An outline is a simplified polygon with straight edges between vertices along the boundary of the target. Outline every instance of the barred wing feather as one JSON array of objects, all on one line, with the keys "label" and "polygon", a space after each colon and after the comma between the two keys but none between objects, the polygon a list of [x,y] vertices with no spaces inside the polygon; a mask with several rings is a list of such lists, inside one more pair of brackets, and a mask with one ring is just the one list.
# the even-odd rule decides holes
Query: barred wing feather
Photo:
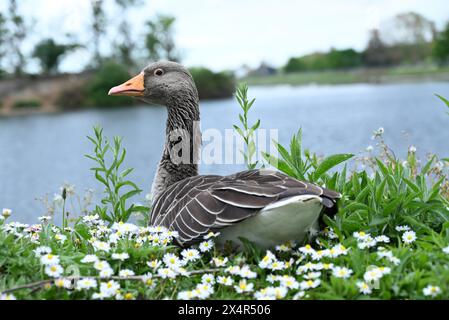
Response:
[{"label": "barred wing feather", "polygon": [[305,182],[300,181],[276,171],[262,170],[247,170],[229,176],[207,175],[200,175],[184,179],[172,185],[163,192],[154,202],[151,214],[151,224],[164,226],[179,233],[177,240],[180,245],[189,245],[200,240],[209,232],[235,224],[255,215],[263,208],[280,200],[299,195],[313,195],[321,197],[323,206],[330,210],[334,207],[336,200],[340,197],[339,193]]}]

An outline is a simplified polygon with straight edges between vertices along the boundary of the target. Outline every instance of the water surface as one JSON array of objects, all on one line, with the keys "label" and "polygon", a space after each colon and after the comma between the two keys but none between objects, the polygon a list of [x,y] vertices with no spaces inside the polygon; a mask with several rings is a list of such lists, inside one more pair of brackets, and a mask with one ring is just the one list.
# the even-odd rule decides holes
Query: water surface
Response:
[{"label": "water surface", "polygon": [[[437,93],[449,97],[449,83],[425,82],[427,83],[370,85],[361,84],[333,86],[279,87],[255,87],[250,89],[249,94],[258,98],[250,114],[251,119],[262,118],[262,128],[278,129],[280,142],[286,144],[299,127],[303,128],[305,146],[320,154],[343,153],[358,153],[375,142],[371,141],[372,131],[384,126],[386,141],[398,155],[404,155],[409,145],[416,145],[421,156],[431,151],[443,156],[449,155],[449,117],[444,106],[433,94]],[[51,199],[65,181],[75,185],[79,193],[90,187],[96,190],[96,200],[101,195],[89,169],[92,163],[82,155],[91,152],[91,146],[85,136],[92,133],[92,126],[100,124],[108,136],[122,135],[127,152],[126,166],[136,168],[130,177],[145,191],[137,201],[142,201],[149,189],[163,145],[166,112],[164,107],[140,107],[108,110],[89,110],[58,114],[0,119],[0,208],[7,207],[14,210],[14,220],[25,222],[37,222],[37,217],[45,213],[45,208],[36,198],[48,193]],[[202,129],[215,128],[222,132],[236,122],[239,107],[232,99],[201,103]],[[242,165],[200,165],[201,173],[227,174],[243,168]]]}]

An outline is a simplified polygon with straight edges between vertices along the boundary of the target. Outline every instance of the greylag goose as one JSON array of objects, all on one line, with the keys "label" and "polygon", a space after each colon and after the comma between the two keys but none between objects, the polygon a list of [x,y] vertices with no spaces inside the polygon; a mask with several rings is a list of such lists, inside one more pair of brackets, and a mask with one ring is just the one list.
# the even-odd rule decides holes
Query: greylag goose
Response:
[{"label": "greylag goose", "polygon": [[161,160],[157,168],[152,188],[152,204],[150,224],[154,226],[163,226],[178,233],[177,241],[180,246],[188,246],[203,239],[210,232],[219,232],[217,239],[218,244],[224,244],[228,239],[241,247],[239,237],[244,237],[262,248],[269,248],[289,240],[302,241],[307,235],[316,233],[321,215],[325,212],[330,214],[335,213],[336,203],[341,194],[306,182],[300,181],[274,170],[258,169],[239,172],[228,176],[210,175],[199,175],[197,161],[200,147],[201,135],[197,122],[200,118],[198,93],[193,79],[188,70],[178,63],[164,61],[150,64],[140,74],[126,82],[111,89],[108,95],[124,95],[137,97],[147,102],[165,105],[168,112],[166,127],[166,141]]}]

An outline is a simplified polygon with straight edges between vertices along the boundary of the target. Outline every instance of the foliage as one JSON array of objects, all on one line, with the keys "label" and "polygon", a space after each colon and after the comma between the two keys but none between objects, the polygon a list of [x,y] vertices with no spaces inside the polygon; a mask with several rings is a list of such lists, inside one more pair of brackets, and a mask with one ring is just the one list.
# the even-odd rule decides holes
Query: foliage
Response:
[{"label": "foliage", "polygon": [[34,99],[19,99],[21,100],[16,100],[13,105],[14,108],[38,108],[42,106],[42,102],[40,100]]},{"label": "foliage", "polygon": [[108,91],[113,87],[128,80],[130,76],[128,72],[124,66],[111,62],[105,62],[95,75],[92,80],[89,81],[87,88],[87,104],[91,106],[101,107],[118,106],[130,105],[134,103],[134,99],[125,96],[111,97],[107,95]]},{"label": "foliage", "polygon": [[245,84],[241,84],[237,89],[236,94],[236,98],[239,104],[243,111],[243,115],[239,113],[239,118],[241,125],[241,127],[237,125],[232,126],[243,139],[247,150],[240,150],[243,156],[248,169],[255,169],[259,161],[253,162],[253,158],[256,153],[256,146],[254,138],[255,129],[256,131],[260,125],[260,118],[254,124],[250,125],[248,121],[248,114],[250,109],[255,102],[255,98],[248,100],[247,94],[248,90],[248,86]]},{"label": "foliage", "polygon": [[129,68],[134,66],[135,62],[133,56],[133,54],[136,48],[136,44],[133,38],[132,29],[128,21],[126,14],[130,7],[137,6],[141,4],[141,0],[115,0],[115,3],[119,6],[121,13],[121,20],[118,24],[118,29],[119,41],[113,45],[116,49],[119,61],[124,64]]},{"label": "foliage", "polygon": [[216,73],[206,68],[192,68],[188,71],[191,73],[196,85],[200,99],[204,100],[209,99],[215,99],[226,98],[231,96],[235,90],[235,79],[233,74],[225,72],[220,72]]},{"label": "foliage", "polygon": [[438,34],[434,43],[433,51],[432,53],[434,58],[440,63],[445,63],[449,62],[449,23],[447,23],[443,31]]},{"label": "foliage", "polygon": [[307,55],[297,58],[290,58],[283,70],[287,72],[308,71],[314,71],[334,69],[345,69],[357,67],[361,65],[361,54],[353,49],[340,50],[332,49],[327,53],[316,53]]},{"label": "foliage", "polygon": [[172,61],[179,61],[180,58],[176,48],[173,36],[173,29],[175,21],[175,17],[166,15],[157,15],[154,19],[147,21],[148,30],[145,41],[145,45],[148,52],[148,58],[155,61],[160,59],[164,59]]},{"label": "foliage", "polygon": [[7,50],[6,46],[8,35],[8,30],[6,27],[6,19],[4,15],[0,12],[0,77],[1,79],[2,72],[3,60],[6,54]]},{"label": "foliage", "polygon": [[100,50],[101,44],[101,40],[106,32],[106,18],[103,6],[104,4],[104,0],[98,0],[94,1],[91,1],[91,6],[92,20],[91,24],[92,32],[93,40],[92,38],[93,50],[93,56],[95,67],[99,67],[102,62],[102,56]]},{"label": "foliage", "polygon": [[[307,150],[303,150],[302,141],[302,130],[300,129],[297,134],[292,137],[290,145],[290,152],[279,143],[275,142],[275,145],[281,157],[281,159],[264,152],[263,155],[267,162],[286,174],[301,180],[306,180],[312,182],[326,184],[331,178],[331,176],[328,174],[329,170],[353,157],[353,154],[337,154],[329,156],[320,161],[314,154],[312,154]],[[339,177],[338,173],[335,172],[331,179],[336,181]]]},{"label": "foliage", "polygon": [[[117,222],[127,222],[133,212],[137,212],[148,211],[148,208],[141,206],[137,206],[133,204],[128,207],[126,204],[127,200],[142,192],[132,181],[126,179],[128,175],[132,172],[132,168],[120,170],[126,155],[126,150],[121,147],[121,138],[114,137],[112,145],[108,139],[103,137],[103,130],[97,126],[94,129],[95,137],[87,137],[94,145],[94,155],[86,155],[86,157],[94,161],[96,166],[90,169],[95,172],[95,177],[104,187],[104,197],[101,201],[101,205],[95,207],[94,213],[99,215],[104,220],[110,223]],[[112,152],[112,163],[107,164],[107,156]],[[127,187],[128,191],[124,191]]]},{"label": "foliage", "polygon": [[14,74],[17,75],[21,75],[23,72],[23,68],[25,59],[21,47],[28,34],[29,28],[25,23],[23,16],[21,16],[19,12],[17,0],[9,0],[9,4],[8,11],[10,24],[9,29],[9,49],[12,57]]},{"label": "foliage", "polygon": [[46,39],[38,43],[35,48],[33,53],[33,57],[37,58],[39,61],[43,72],[47,74],[50,73],[58,73],[58,68],[62,58],[71,51],[72,51],[80,47],[78,44],[58,44],[52,39]]},{"label": "foliage", "polygon": [[87,91],[87,87],[85,83],[80,84],[72,84],[70,87],[61,89],[58,94],[55,103],[61,110],[73,110],[88,106],[89,104],[86,98],[88,96]]}]

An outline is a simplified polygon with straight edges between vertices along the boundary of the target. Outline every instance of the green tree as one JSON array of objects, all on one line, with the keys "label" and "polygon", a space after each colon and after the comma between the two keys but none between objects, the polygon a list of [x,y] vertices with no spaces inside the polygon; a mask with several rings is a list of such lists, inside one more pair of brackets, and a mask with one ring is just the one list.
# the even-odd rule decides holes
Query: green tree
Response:
[{"label": "green tree", "polygon": [[10,34],[9,35],[9,47],[11,54],[12,65],[14,74],[19,75],[23,73],[23,69],[25,64],[25,60],[24,55],[22,51],[22,43],[26,38],[28,29],[24,21],[24,18],[20,15],[17,2],[16,0],[10,0],[8,9],[9,15],[9,19],[11,23],[9,27]]},{"label": "green tree", "polygon": [[376,67],[385,66],[391,64],[391,60],[390,58],[388,49],[381,37],[378,29],[374,29],[370,31],[370,38],[367,46],[363,54],[363,62],[365,66],[372,67]]},{"label": "green tree", "polygon": [[46,39],[38,43],[35,48],[33,53],[33,57],[38,59],[42,70],[44,74],[54,73],[58,73],[58,68],[62,58],[67,54],[72,51],[80,47],[78,44],[58,44],[52,39]]},{"label": "green tree", "polygon": [[0,13],[0,78],[3,72],[2,70],[3,60],[6,55],[6,44],[8,35],[7,32],[8,31],[6,27],[6,19],[2,13]]},{"label": "green tree", "polygon": [[128,22],[126,14],[130,8],[141,4],[141,0],[114,0],[119,7],[121,14],[121,21],[118,28],[119,39],[119,43],[115,45],[117,53],[116,54],[121,62],[129,67],[133,67],[135,64],[133,57],[133,53],[136,47],[136,44],[132,36],[130,24]]},{"label": "green tree", "polygon": [[434,44],[432,53],[433,57],[437,60],[437,62],[441,64],[448,63],[449,61],[449,21],[446,25],[445,29],[437,35]]},{"label": "green tree", "polygon": [[231,97],[235,90],[235,78],[233,74],[228,72],[220,72],[216,73],[206,68],[201,67],[199,68],[193,68],[189,69],[190,73],[191,73],[197,87],[200,100],[201,99],[217,99]]},{"label": "green tree", "polygon": [[171,16],[162,15],[158,15],[155,19],[147,22],[147,25],[149,29],[146,37],[145,44],[148,51],[149,58],[153,60],[165,59],[173,61],[179,61],[180,59],[179,55],[176,48],[173,36],[173,29],[175,21],[175,17]]},{"label": "green tree", "polygon": [[94,67],[99,67],[102,62],[102,58],[100,50],[101,38],[106,32],[106,16],[103,8],[104,0],[91,0],[92,19],[92,23],[91,25],[93,37],[93,53]]}]

